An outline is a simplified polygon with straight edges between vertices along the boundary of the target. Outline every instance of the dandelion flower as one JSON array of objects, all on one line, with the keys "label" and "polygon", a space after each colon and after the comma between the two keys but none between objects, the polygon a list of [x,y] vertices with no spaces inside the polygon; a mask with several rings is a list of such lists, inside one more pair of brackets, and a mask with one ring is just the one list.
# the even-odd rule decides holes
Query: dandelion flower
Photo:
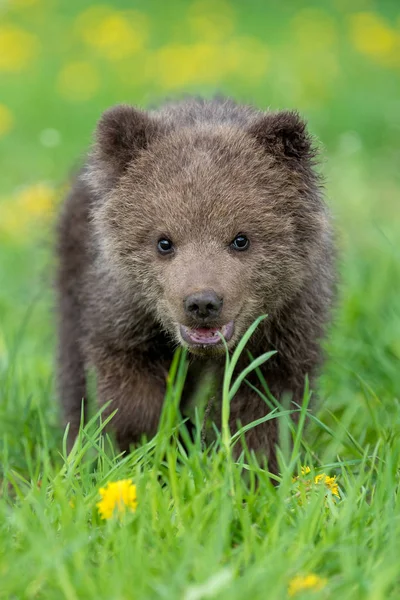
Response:
[{"label": "dandelion flower", "polygon": [[16,206],[20,212],[20,216],[23,214],[33,217],[49,217],[52,213],[56,197],[56,193],[53,187],[49,184],[45,182],[38,182],[33,185],[22,188],[16,199]]},{"label": "dandelion flower", "polygon": [[36,36],[20,28],[10,24],[0,26],[0,72],[8,72],[10,73],[22,71],[28,67],[37,54],[39,49],[39,42]]},{"label": "dandelion flower", "polygon": [[396,31],[390,27],[389,23],[377,14],[370,12],[362,12],[350,16],[350,38],[356,50],[361,53],[375,59],[386,58],[396,51],[397,42]]},{"label": "dandelion flower", "polygon": [[122,11],[116,10],[110,6],[94,5],[87,9],[78,16],[75,27],[78,34],[89,47],[94,50],[101,56],[111,61],[116,61],[129,58],[143,49],[148,36],[148,20],[145,14],[134,10]]},{"label": "dandelion flower", "polygon": [[290,597],[292,597],[301,592],[306,591],[318,591],[324,588],[327,584],[327,580],[313,573],[306,575],[299,575],[295,577],[289,582],[288,593]]},{"label": "dandelion flower", "polygon": [[109,482],[105,488],[100,488],[99,492],[102,498],[97,504],[97,505],[101,518],[106,519],[111,519],[115,513],[119,517],[124,515],[128,510],[134,512],[137,507],[137,494],[136,487],[129,478],[115,482]]},{"label": "dandelion flower", "polygon": [[52,215],[57,195],[56,191],[48,182],[38,182],[31,185],[20,188],[10,197],[4,198],[1,202],[2,212],[0,226],[0,233],[15,239],[23,240],[29,230],[30,235],[41,229],[35,226],[46,224]]}]

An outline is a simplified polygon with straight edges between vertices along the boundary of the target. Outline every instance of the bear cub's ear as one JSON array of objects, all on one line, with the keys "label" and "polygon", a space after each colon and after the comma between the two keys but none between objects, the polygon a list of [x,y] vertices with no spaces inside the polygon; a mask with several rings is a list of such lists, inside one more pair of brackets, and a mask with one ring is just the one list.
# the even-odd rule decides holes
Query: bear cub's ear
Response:
[{"label": "bear cub's ear", "polygon": [[296,111],[281,111],[274,113],[265,113],[254,122],[250,127],[250,133],[258,140],[268,153],[278,157],[295,159],[299,161],[312,159],[316,154],[311,136],[307,131],[306,124]]},{"label": "bear cub's ear", "polygon": [[105,111],[98,123],[95,135],[95,141],[85,176],[86,180],[94,191],[101,192],[109,191],[115,184],[120,176],[124,173],[129,163],[136,158],[140,151],[146,148],[150,142],[160,135],[161,127],[155,119],[145,112],[128,105],[118,105]]}]

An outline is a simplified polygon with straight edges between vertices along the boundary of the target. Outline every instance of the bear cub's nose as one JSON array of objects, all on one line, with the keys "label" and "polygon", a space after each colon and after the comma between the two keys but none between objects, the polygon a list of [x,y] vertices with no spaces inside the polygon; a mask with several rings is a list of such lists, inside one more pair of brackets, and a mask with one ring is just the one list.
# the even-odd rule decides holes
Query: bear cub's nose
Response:
[{"label": "bear cub's nose", "polygon": [[184,306],[186,314],[190,317],[200,321],[204,324],[219,317],[222,309],[223,301],[213,290],[205,290],[203,291],[197,292],[188,296],[184,300]]}]

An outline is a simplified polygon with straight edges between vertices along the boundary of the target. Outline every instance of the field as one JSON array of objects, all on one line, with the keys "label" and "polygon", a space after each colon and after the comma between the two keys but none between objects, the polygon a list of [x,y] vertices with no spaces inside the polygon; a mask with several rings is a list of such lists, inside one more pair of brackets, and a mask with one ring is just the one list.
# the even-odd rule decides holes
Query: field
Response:
[{"label": "field", "polygon": [[[400,144],[400,7],[396,1],[267,2],[155,0],[94,4],[87,1],[4,0],[0,8],[0,599],[150,599],[280,599],[289,598],[387,600],[400,598],[399,538],[400,396]],[[327,198],[334,217],[339,249],[340,290],[337,310],[326,344],[328,358],[319,383],[319,402],[307,410],[307,393],[299,428],[291,429],[284,413],[281,417],[281,470],[276,487],[250,456],[234,464],[225,437],[219,449],[202,450],[198,439],[187,454],[177,440],[176,408],[185,363],[177,361],[166,400],[164,420],[157,437],[125,458],[101,438],[94,422],[85,431],[72,457],[65,454],[54,382],[53,224],[58,205],[91,140],[91,133],[102,110],[121,100],[145,106],[184,92],[211,95],[218,91],[265,108],[299,108],[321,143]],[[100,487],[123,480],[126,510],[103,519],[99,511]],[[112,507],[113,487],[109,487],[100,508]]]}]

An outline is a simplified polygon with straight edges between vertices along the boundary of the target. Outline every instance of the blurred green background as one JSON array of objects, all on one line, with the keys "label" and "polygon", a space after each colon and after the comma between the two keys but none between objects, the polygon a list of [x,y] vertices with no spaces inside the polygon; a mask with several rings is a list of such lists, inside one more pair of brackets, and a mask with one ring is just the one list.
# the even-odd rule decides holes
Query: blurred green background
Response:
[{"label": "blurred green background", "polygon": [[102,110],[116,102],[134,102],[144,106],[177,93],[192,92],[207,94],[220,91],[263,107],[297,107],[309,118],[313,128],[330,152],[356,153],[363,150],[375,155],[386,155],[389,160],[399,161],[400,33],[400,7],[398,2],[359,0],[333,0],[324,2],[204,0],[156,0],[102,4],[84,1],[28,0],[1,0],[0,44],[1,104],[0,115],[2,187],[5,192],[13,191],[14,185],[45,180],[59,181],[89,142],[92,129]]},{"label": "blurred green background", "polygon": [[322,143],[322,169],[327,181],[327,197],[335,217],[340,255],[341,286],[339,306],[327,347],[329,360],[323,374],[321,393],[326,409],[350,423],[360,442],[375,438],[377,429],[399,423],[400,356],[399,177],[400,149],[400,3],[367,0],[312,2],[239,0],[155,0],[101,4],[79,0],[0,0],[0,366],[4,385],[1,411],[2,429],[11,433],[10,448],[21,443],[15,433],[33,432],[36,406],[41,406],[54,424],[57,420],[53,388],[54,329],[52,283],[52,226],[57,206],[68,186],[71,172],[82,162],[97,120],[104,109],[118,101],[148,106],[182,93],[225,94],[263,108],[298,108]]}]

